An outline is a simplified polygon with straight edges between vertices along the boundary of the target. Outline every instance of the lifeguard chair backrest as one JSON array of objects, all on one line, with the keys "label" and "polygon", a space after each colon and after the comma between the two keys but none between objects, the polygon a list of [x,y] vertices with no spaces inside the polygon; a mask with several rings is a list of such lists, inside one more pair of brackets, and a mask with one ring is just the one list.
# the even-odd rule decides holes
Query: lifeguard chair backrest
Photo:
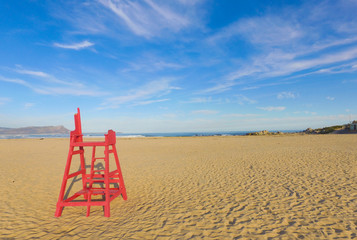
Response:
[{"label": "lifeguard chair backrest", "polygon": [[74,113],[75,130],[71,131],[71,137],[73,138],[74,142],[82,142],[83,140],[82,134],[81,121],[80,114],[80,110],[81,109],[77,108],[77,112],[75,115]]},{"label": "lifeguard chair backrest", "polygon": [[105,140],[107,144],[111,145],[116,144],[116,135],[115,131],[111,130],[110,131],[109,129],[107,134],[105,134]]}]

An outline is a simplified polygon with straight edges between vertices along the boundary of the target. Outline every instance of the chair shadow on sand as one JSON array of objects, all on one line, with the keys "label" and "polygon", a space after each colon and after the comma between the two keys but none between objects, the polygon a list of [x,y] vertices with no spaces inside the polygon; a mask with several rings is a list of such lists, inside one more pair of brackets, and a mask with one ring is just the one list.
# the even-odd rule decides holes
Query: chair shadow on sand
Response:
[{"label": "chair shadow on sand", "polygon": [[[67,200],[69,196],[71,191],[73,188],[76,182],[82,182],[82,178],[81,175],[78,175],[74,177],[70,183],[64,196],[64,201],[66,198]],[[101,162],[94,164],[94,170],[103,170],[105,169],[103,163]],[[85,165],[86,170],[91,168],[91,165]],[[97,184],[101,185],[100,186],[102,189],[104,186],[104,184],[102,182]],[[115,185],[113,186],[117,188],[120,186],[116,183],[112,183]],[[77,171],[81,170],[81,166],[79,162],[79,166]],[[86,200],[73,200],[77,202],[85,201]],[[106,199],[105,198],[104,194],[102,197],[102,200]],[[93,201],[95,201],[94,198]]]}]

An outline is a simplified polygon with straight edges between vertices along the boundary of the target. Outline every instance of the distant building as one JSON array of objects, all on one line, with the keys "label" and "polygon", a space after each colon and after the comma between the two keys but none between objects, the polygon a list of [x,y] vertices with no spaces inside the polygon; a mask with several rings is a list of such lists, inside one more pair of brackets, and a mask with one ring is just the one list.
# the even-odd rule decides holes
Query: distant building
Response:
[{"label": "distant building", "polygon": [[354,121],[350,124],[350,130],[353,131],[357,131],[357,121],[356,120]]}]

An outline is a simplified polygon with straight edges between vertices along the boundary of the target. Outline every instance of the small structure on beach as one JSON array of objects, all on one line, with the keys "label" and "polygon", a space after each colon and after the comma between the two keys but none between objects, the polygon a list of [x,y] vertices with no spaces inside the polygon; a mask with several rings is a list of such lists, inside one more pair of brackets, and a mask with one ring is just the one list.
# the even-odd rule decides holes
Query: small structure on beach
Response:
[{"label": "small structure on beach", "polygon": [[357,122],[355,119],[350,125],[350,131],[357,131]]},{"label": "small structure on beach", "polygon": [[[125,188],[116,148],[116,132],[110,129],[106,135],[105,133],[105,141],[83,141],[83,137],[81,124],[80,111],[78,107],[77,112],[74,116],[75,130],[70,132],[70,145],[63,179],[56,208],[55,217],[60,217],[62,213],[63,208],[69,206],[87,206],[87,217],[89,216],[91,206],[104,206],[104,217],[110,217],[110,202],[120,195],[122,195],[123,199],[127,200],[126,188]],[[92,147],[92,154],[90,168],[90,173],[86,171],[87,166],[85,162],[85,148]],[[71,191],[72,185],[78,180],[81,180],[82,189],[70,197],[68,195]],[[70,173],[73,157],[80,161],[80,168],[77,172]],[[109,171],[109,159],[114,160],[116,168],[112,171]],[[100,157],[95,156],[98,149],[104,150],[104,156]],[[73,177],[70,187],[66,188],[67,182]],[[77,176],[81,176],[81,179],[77,179]],[[94,198],[99,196],[100,198]]]}]

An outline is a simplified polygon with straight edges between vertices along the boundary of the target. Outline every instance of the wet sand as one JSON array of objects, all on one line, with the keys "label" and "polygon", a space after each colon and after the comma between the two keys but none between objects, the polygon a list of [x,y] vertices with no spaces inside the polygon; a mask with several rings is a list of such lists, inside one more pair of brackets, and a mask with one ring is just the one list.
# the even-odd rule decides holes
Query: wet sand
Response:
[{"label": "wet sand", "polygon": [[[0,238],[27,239],[31,238],[50,239],[113,239],[267,239],[271,238],[284,239],[349,239],[357,237],[357,135],[290,135],[281,136],[192,137],[118,139],[117,148],[129,200],[124,201],[121,196],[111,202],[111,218],[105,218],[102,207],[92,207],[91,214],[87,219],[85,207],[67,207],[60,218],[54,217],[58,195],[63,175],[69,143],[69,139],[34,139],[0,140]],[[89,164],[90,149],[88,149],[87,164]]]}]

